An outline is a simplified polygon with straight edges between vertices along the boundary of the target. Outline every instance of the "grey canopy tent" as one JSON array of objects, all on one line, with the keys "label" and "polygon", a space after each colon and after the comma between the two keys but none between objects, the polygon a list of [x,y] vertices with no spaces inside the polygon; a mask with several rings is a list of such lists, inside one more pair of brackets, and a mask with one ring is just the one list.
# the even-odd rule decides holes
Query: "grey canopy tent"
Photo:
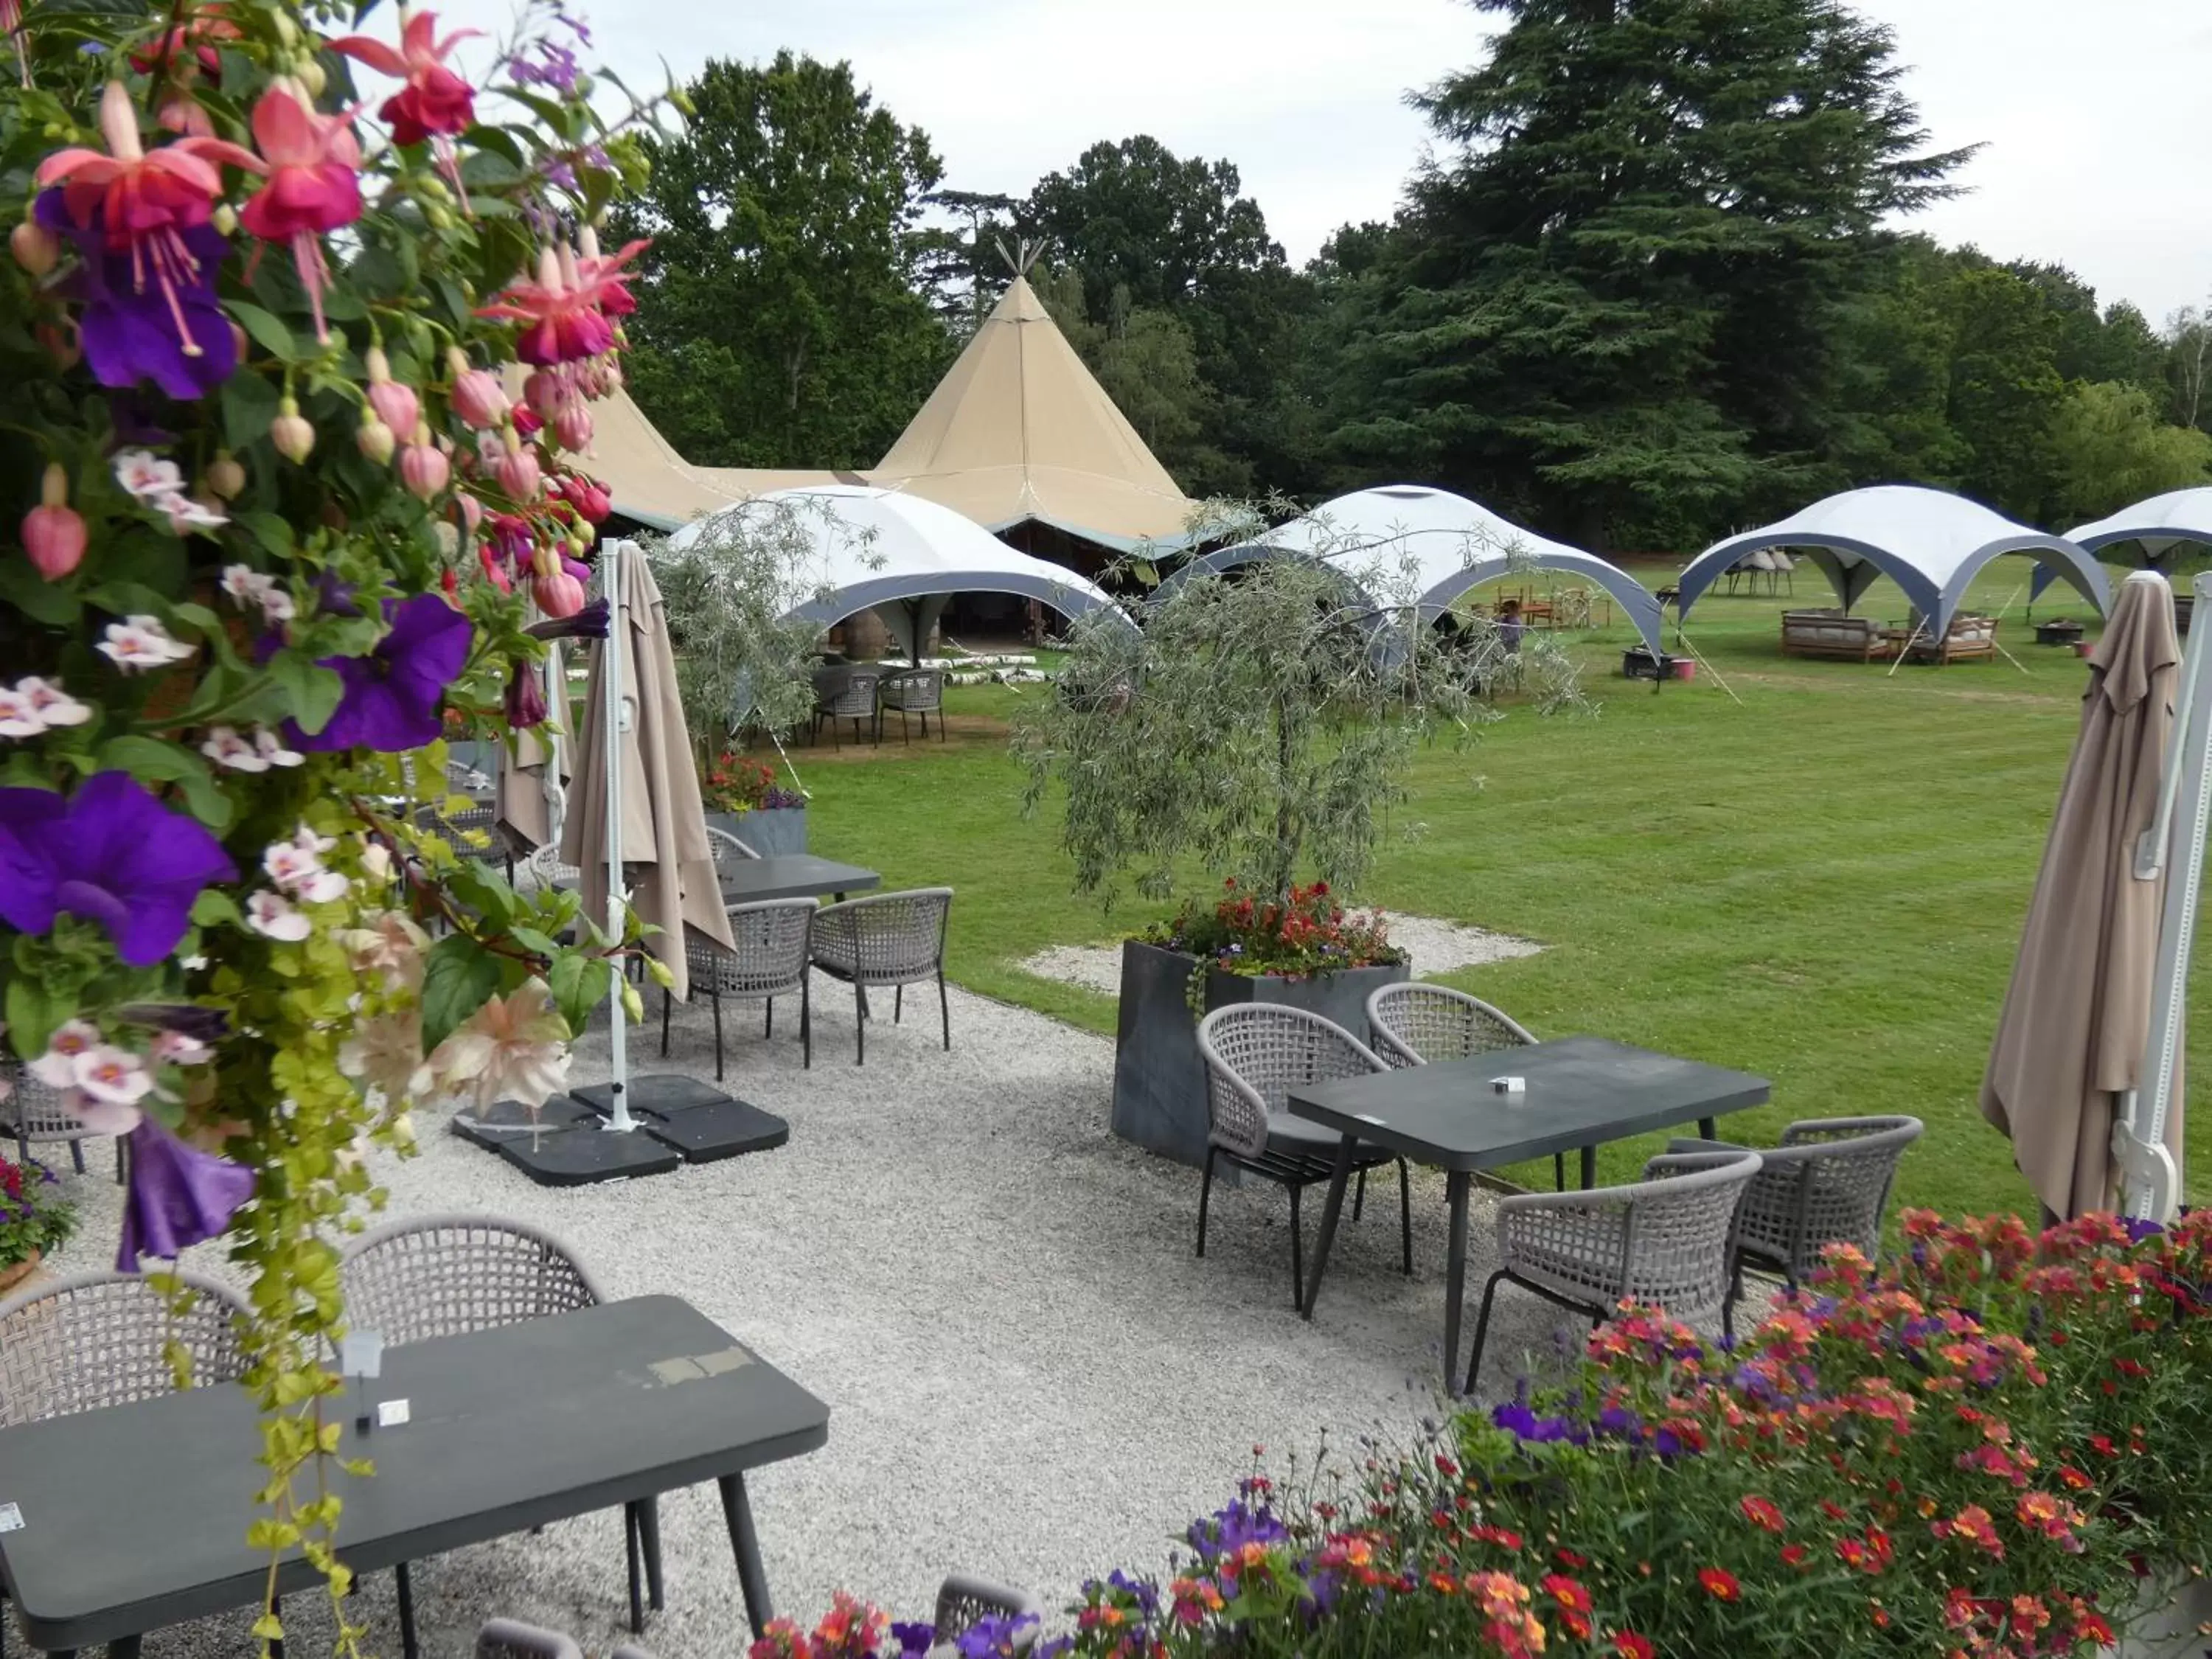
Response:
[{"label": "grey canopy tent", "polygon": [[1425,618],[1440,617],[1462,595],[1481,584],[1532,568],[1559,571],[1596,583],[1621,605],[1655,656],[1661,652],[1661,612],[1656,599],[1643,585],[1598,556],[1536,535],[1478,503],[1445,490],[1414,485],[1389,485],[1342,495],[1246,542],[1205,554],[1176,571],[1170,584],[1200,570],[1222,571],[1258,558],[1303,555],[1340,569],[1380,610],[1413,602]]},{"label": "grey canopy tent", "polygon": [[1848,611],[1881,575],[1889,575],[1925,620],[1929,635],[1941,638],[1961,608],[1969,584],[1993,559],[2009,554],[2032,555],[2041,568],[2066,580],[2103,615],[2110,601],[2108,583],[2098,562],[2072,540],[2018,523],[1967,497],[1919,485],[1886,484],[1849,490],[1823,499],[1776,523],[1726,538],[1695,557],[1678,578],[1679,612],[1685,617],[1716,580],[1761,549],[1784,548],[1804,553],[1826,575],[1843,609]]},{"label": "grey canopy tent", "polygon": [[[2142,563],[2153,569],[2162,569],[2180,545],[2193,543],[2212,548],[2212,487],[2195,487],[2155,495],[2069,532],[2068,538],[2088,553],[2118,562],[2131,546],[2140,549]],[[2039,598],[2053,577],[2039,568],[2033,579],[2030,598]]]}]

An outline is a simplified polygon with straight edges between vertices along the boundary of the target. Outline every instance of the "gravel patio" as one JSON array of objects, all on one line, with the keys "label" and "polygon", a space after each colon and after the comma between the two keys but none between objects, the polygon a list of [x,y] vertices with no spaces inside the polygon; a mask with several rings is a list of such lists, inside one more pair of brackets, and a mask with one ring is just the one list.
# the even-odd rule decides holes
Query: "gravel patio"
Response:
[{"label": "gravel patio", "polygon": [[[1340,1236],[1316,1322],[1304,1323],[1291,1307],[1285,1197],[1275,1186],[1217,1192],[1207,1258],[1192,1256],[1198,1174],[1138,1152],[1107,1134],[1113,1045],[1048,1018],[953,989],[953,1051],[942,1053],[927,996],[908,1024],[871,1029],[867,1065],[854,1066],[850,991],[817,979],[814,1068],[802,1071],[793,1018],[764,1043],[753,1020],[732,1018],[727,1087],[792,1122],[786,1148],[635,1182],[549,1191],[424,1119],[420,1158],[382,1163],[395,1215],[459,1210],[526,1218],[562,1236],[612,1294],[678,1293],[832,1406],[827,1449],[758,1472],[751,1485],[777,1610],[809,1621],[842,1586],[908,1616],[927,1617],[940,1577],[958,1569],[1027,1587],[1057,1608],[1089,1577],[1116,1566],[1158,1567],[1188,1519],[1218,1505],[1264,1444],[1272,1469],[1372,1432],[1403,1441],[1438,1407],[1444,1243],[1442,1178],[1415,1171],[1415,1277],[1398,1273],[1394,1193]],[[504,1613],[568,1629],[596,1654],[622,1637],[625,1598],[619,1514],[610,1512],[432,1559],[416,1569],[417,1612],[427,1654],[462,1656],[483,1618]],[[747,1639],[729,1548],[712,1486],[663,1498],[668,1601],[644,1644],[662,1659],[732,1655]],[[1487,1389],[1504,1387],[1518,1355],[1554,1352],[1563,1317],[1532,1297],[1507,1295],[1493,1338]],[[84,1201],[83,1229],[55,1269],[100,1267],[116,1238],[118,1196],[97,1145],[72,1188]],[[678,1011],[671,1059],[659,1060],[656,1006],[633,1047],[633,1069],[713,1076],[711,1028],[704,1008]],[[252,1650],[244,1613],[149,1637],[149,1655],[232,1655]],[[362,1590],[372,1651],[399,1649],[387,1574]],[[287,1608],[296,1653],[328,1650],[327,1611],[313,1598]],[[1490,1270],[1489,1200],[1477,1194],[1469,1284]],[[604,1028],[580,1044],[572,1082],[605,1077]],[[252,1446],[240,1447],[240,1481],[251,1481]]]}]

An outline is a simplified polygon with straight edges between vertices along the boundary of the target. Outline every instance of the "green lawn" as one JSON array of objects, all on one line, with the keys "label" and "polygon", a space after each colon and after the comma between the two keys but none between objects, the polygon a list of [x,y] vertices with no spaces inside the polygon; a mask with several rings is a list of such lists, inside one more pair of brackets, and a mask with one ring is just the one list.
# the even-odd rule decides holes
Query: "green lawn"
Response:
[{"label": "green lawn", "polygon": [[[1661,691],[1617,678],[1626,627],[1583,636],[1596,717],[1544,719],[1519,708],[1463,750],[1439,744],[1419,760],[1406,839],[1394,836],[1359,900],[1540,940],[1543,954],[1448,976],[1507,1009],[1542,1036],[1590,1031],[1751,1070],[1774,1079],[1775,1104],[1731,1122],[1728,1133],[1759,1139],[1795,1117],[1908,1111],[1929,1125],[1902,1176],[1903,1200],[1957,1211],[2027,1204],[2005,1143],[1975,1111],[1978,1083],[2078,714],[2083,666],[2069,653],[2033,646],[2024,619],[2026,565],[2007,559],[1990,571],[1972,599],[1992,611],[2016,594],[1999,637],[2022,663],[1905,668],[1784,659],[1775,615],[1784,603],[1826,604],[1818,576],[1801,573],[1795,601],[1711,595],[1693,613],[1689,635],[1741,703],[1706,673]],[[1006,750],[1002,722],[1017,696],[1049,694],[1035,687],[953,690],[954,739],[861,754],[793,750],[810,789],[816,850],[882,868],[888,885],[948,883],[957,888],[950,968],[966,986],[1110,1033],[1112,1000],[1023,973],[1014,963],[1044,945],[1100,942],[1143,924],[1151,910],[1129,902],[1110,916],[1073,894],[1053,816],[1020,817],[1021,775]],[[1648,1143],[1608,1148],[1601,1174],[1622,1176],[1649,1152]],[[1884,583],[1860,610],[1901,620],[1904,601]],[[2197,1053],[2190,1076],[2206,1076],[2212,1054]],[[2069,608],[2056,592],[2039,615]]]}]

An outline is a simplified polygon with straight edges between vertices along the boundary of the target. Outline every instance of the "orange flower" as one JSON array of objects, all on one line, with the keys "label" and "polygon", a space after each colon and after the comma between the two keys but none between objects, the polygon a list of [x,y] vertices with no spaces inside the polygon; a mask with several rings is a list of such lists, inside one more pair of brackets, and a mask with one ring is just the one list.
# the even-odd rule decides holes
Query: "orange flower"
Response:
[{"label": "orange flower", "polygon": [[1722,1601],[1733,1602],[1741,1600],[1741,1587],[1738,1579],[1725,1569],[1710,1566],[1698,1570],[1698,1581],[1709,1595]]},{"label": "orange flower", "polygon": [[1755,1526],[1778,1534],[1785,1529],[1785,1522],[1781,1510],[1770,1498],[1757,1495],[1747,1495],[1740,1500],[1740,1507],[1745,1517]]},{"label": "orange flower", "polygon": [[1655,1649],[1651,1640],[1632,1632],[1622,1631],[1613,1633],[1611,1638],[1611,1648],[1619,1659],[1654,1659]]}]

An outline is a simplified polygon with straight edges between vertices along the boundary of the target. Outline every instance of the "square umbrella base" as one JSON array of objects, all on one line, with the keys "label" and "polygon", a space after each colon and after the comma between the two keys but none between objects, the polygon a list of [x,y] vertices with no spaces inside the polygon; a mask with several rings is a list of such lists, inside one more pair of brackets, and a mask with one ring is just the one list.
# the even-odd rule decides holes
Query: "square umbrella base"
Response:
[{"label": "square umbrella base", "polygon": [[[690,1163],[706,1163],[784,1146],[789,1138],[787,1121],[733,1097],[710,1085],[678,1074],[656,1074],[630,1079],[625,1093],[630,1111],[651,1136],[679,1152]],[[611,1111],[613,1092],[610,1084],[596,1084],[575,1090],[574,1099],[597,1111]]]},{"label": "square umbrella base", "polygon": [[528,1109],[518,1102],[502,1101],[480,1112],[457,1112],[453,1122],[454,1133],[497,1153],[541,1186],[572,1186],[667,1172],[679,1167],[683,1156],[641,1129],[623,1134],[607,1132],[599,1114],[568,1096],[550,1097],[533,1121]]}]

